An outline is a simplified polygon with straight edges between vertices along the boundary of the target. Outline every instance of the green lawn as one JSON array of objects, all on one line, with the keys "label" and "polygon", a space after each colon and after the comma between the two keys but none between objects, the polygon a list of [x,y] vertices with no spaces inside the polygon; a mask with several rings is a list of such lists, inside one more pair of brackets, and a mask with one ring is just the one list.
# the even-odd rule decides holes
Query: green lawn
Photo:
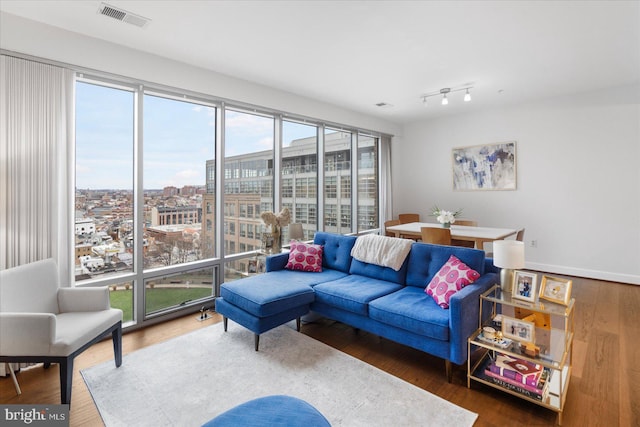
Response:
[{"label": "green lawn", "polygon": [[[183,302],[206,298],[211,296],[211,288],[158,288],[156,289],[146,289],[146,312],[148,313],[178,305]],[[117,290],[115,291],[110,291],[110,297],[111,307],[123,310],[123,322],[133,321],[133,290]]]}]

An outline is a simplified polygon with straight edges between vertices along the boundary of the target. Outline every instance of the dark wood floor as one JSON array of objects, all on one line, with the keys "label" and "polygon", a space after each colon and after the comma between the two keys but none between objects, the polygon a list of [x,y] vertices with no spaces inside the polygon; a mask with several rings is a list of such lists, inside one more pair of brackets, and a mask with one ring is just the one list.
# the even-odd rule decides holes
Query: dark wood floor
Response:
[{"label": "dark wood floor", "polygon": [[[574,367],[562,424],[566,426],[640,426],[640,286],[574,278],[573,295],[576,300],[576,333],[574,347]],[[323,342],[460,406],[479,414],[476,426],[512,426],[555,425],[556,413],[481,384],[467,388],[465,367],[456,367],[451,384],[446,381],[443,360],[364,332],[358,333],[348,326],[325,320],[303,325],[302,332]],[[39,404],[60,402],[58,368],[54,365],[48,370],[38,367],[22,371],[17,375],[24,394],[16,396],[10,377],[0,378],[0,404]],[[76,359],[72,399],[71,426],[99,426],[103,423],[80,374],[79,370],[113,358],[111,343],[107,341],[95,345]],[[123,337],[123,350],[125,354],[211,324],[220,320],[217,314],[212,320],[197,322],[194,314],[127,334]]]}]

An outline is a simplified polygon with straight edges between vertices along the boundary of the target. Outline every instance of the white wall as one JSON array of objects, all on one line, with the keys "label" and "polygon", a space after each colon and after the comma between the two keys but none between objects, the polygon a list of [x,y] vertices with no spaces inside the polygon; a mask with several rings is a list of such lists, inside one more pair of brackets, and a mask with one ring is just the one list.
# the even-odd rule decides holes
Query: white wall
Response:
[{"label": "white wall", "polygon": [[390,122],[296,95],[150,54],[75,33],[6,13],[0,12],[0,48],[16,52],[149,82],[187,90],[313,118],[393,135],[399,132],[400,126]]},{"label": "white wall", "polygon": [[[394,214],[401,212],[418,212],[429,222],[430,207],[435,204],[444,209],[464,208],[464,217],[478,220],[481,226],[525,227],[526,255],[527,268],[550,272],[640,284],[640,85],[540,101],[536,103],[466,115],[452,116],[405,125],[402,138],[394,139],[392,168]],[[456,147],[517,140],[517,191],[494,191],[456,192],[452,191],[451,148]],[[530,246],[532,240],[538,240],[536,249]]]}]

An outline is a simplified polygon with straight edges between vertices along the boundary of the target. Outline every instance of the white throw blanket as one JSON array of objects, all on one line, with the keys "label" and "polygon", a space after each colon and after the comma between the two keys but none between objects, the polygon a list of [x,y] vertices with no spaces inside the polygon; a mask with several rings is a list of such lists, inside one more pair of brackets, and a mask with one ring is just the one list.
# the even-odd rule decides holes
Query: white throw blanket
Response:
[{"label": "white throw blanket", "polygon": [[391,268],[398,272],[402,266],[406,257],[410,251],[413,241],[399,238],[369,234],[358,237],[350,254],[356,259],[360,261]]}]

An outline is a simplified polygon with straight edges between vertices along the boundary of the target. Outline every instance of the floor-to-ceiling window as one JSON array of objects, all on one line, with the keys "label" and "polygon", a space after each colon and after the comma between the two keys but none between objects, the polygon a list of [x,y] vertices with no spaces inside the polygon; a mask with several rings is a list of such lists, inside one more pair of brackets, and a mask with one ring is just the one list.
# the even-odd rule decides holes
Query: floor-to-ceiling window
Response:
[{"label": "floor-to-ceiling window", "polygon": [[[224,179],[224,201],[225,205],[224,228],[224,254],[228,256],[261,249],[262,222],[260,218],[261,212],[274,210],[274,143],[275,121],[273,116],[261,115],[242,111],[227,109],[225,113]],[[246,258],[232,259],[225,263],[225,280],[234,280],[242,277],[249,271],[249,260]]]},{"label": "floor-to-ceiling window", "polygon": [[[207,196],[207,165],[214,157],[215,150],[216,108],[206,105],[153,94],[145,94],[143,100],[143,167],[142,176],[144,191],[144,270],[168,266],[183,265],[212,256],[213,223],[215,219],[213,208],[214,200]],[[192,301],[213,296],[213,268],[207,268],[145,277],[145,314],[151,314]]]},{"label": "floor-to-ceiling window", "polygon": [[357,186],[358,190],[357,201],[358,220],[357,225],[358,231],[377,229],[379,224],[379,184],[378,161],[378,138],[361,134],[359,133],[357,143]]},{"label": "floor-to-ceiling window", "polygon": [[344,234],[352,232],[352,176],[353,172],[351,160],[352,152],[352,133],[341,130],[326,128],[324,135],[324,226],[326,231]]},{"label": "floor-to-ceiling window", "polygon": [[[318,128],[314,125],[284,120],[282,128],[282,204],[291,210],[292,222],[303,224],[303,240],[312,239],[314,234],[318,229],[318,219],[317,215],[318,205],[317,195],[318,179]],[[284,241],[289,241],[287,235]]]},{"label": "floor-to-ceiling window", "polygon": [[203,222],[205,212],[214,212],[205,197],[208,160],[214,159],[216,127],[215,107],[165,96],[146,94],[141,86],[122,86],[105,81],[82,79],[76,84],[76,156],[75,243],[76,283],[89,286],[108,285],[113,306],[123,309],[125,321],[141,322],[147,317],[214,298],[215,266],[203,266],[202,261],[212,257],[201,238],[208,223]]},{"label": "floor-to-ceiling window", "polygon": [[[252,259],[261,248],[265,229],[260,216],[262,212],[290,209],[292,222],[303,224],[304,239],[312,239],[317,230],[344,233],[374,229],[378,222],[377,138],[351,131],[265,111],[232,106],[209,98],[183,94],[138,84],[84,77],[77,82],[76,117],[76,248],[76,283],[82,286],[110,286],[113,305],[125,310],[125,320],[137,323],[185,308],[210,304],[221,282],[240,279],[252,274]],[[286,226],[283,230],[283,244],[288,244],[288,230]]]},{"label": "floor-to-ceiling window", "polygon": [[[102,278],[123,276],[133,272],[134,266],[134,188],[135,113],[136,93],[132,88],[105,84],[100,85],[79,81],[76,86],[75,206],[74,253],[76,282]],[[133,290],[131,281],[124,279],[110,282],[112,304],[123,309],[125,322],[133,320]]]}]

